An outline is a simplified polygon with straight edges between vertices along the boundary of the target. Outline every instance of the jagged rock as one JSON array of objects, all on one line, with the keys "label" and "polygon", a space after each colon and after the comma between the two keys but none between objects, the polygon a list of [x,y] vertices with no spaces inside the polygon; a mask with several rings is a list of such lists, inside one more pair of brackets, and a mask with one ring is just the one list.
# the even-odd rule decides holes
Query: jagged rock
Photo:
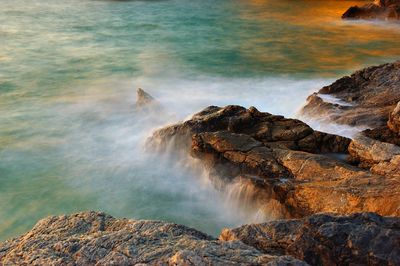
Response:
[{"label": "jagged rock", "polygon": [[349,146],[349,151],[353,161],[357,163],[360,167],[369,168],[371,172],[377,174],[386,176],[388,178],[393,178],[394,181],[398,180],[398,184],[396,188],[398,196],[399,207],[400,205],[400,188],[398,188],[400,184],[399,176],[400,178],[400,147],[396,145],[375,140],[364,136],[360,134],[353,139]]},{"label": "jagged rock", "polygon": [[290,256],[278,256],[266,254],[239,241],[228,242],[220,241],[199,231],[180,225],[157,221],[139,221],[124,219],[116,219],[103,213],[93,212],[86,212],[65,216],[49,217],[38,222],[32,230],[22,236],[0,244],[0,265],[117,265],[307,265],[307,264]]},{"label": "jagged rock", "polygon": [[339,152],[346,153],[350,140],[346,138],[312,130],[309,126],[299,120],[291,119],[260,112],[253,107],[248,109],[238,106],[229,106],[222,108],[213,106],[207,108],[183,123],[164,128],[154,133],[151,142],[163,147],[170,147],[172,141],[176,148],[189,150],[194,157],[200,158],[205,165],[210,171],[210,178],[220,187],[221,179],[227,183],[238,180],[248,180],[256,187],[260,197],[265,200],[266,196],[279,203],[284,211],[279,214],[283,217],[301,217],[318,212],[350,213],[364,211],[373,211],[385,215],[400,215],[398,182],[391,178],[387,178],[353,166],[326,154]]},{"label": "jagged rock", "polygon": [[375,19],[396,20],[400,20],[400,0],[376,0],[372,3],[369,3],[360,7],[356,6],[350,7],[342,16],[343,19]]},{"label": "jagged rock", "polygon": [[191,138],[194,134],[206,132],[228,131],[234,133],[247,135],[269,146],[290,148],[290,149],[314,152],[346,152],[350,140],[346,138],[321,132],[315,131],[306,124],[299,120],[293,119],[288,119],[281,116],[259,112],[256,108],[252,107],[248,109],[240,106],[231,105],[223,108],[215,106],[211,106],[196,114],[189,120],[182,123],[166,127],[155,132],[149,141],[150,145],[155,143],[158,146],[165,146],[171,139],[175,139],[177,147],[186,148],[191,146]]},{"label": "jagged rock", "polygon": [[140,109],[145,107],[152,106],[157,104],[156,100],[149,94],[142,89],[138,87],[137,91],[136,96],[137,94],[136,103],[136,108]]},{"label": "jagged rock", "polygon": [[[388,161],[383,161],[371,166],[371,172],[373,172],[377,174],[384,175],[390,177],[396,178],[398,181],[400,177],[400,155],[396,155]],[[398,201],[400,202],[400,198]],[[396,185],[399,186],[400,184]]]},{"label": "jagged rock", "polygon": [[334,216],[326,214],[318,214],[303,219],[291,220],[281,220],[258,224],[252,224],[233,229],[226,229],[220,234],[220,239],[226,241],[235,241],[239,240],[265,253],[277,255],[290,255],[305,261],[311,265],[400,265],[400,217],[384,217],[371,213],[360,213],[349,216]]},{"label": "jagged rock", "polygon": [[400,134],[393,131],[389,129],[389,127],[385,125],[386,126],[383,126],[371,129],[367,129],[363,131],[362,132],[363,135],[370,138],[383,142],[390,143],[395,145],[400,146]]},{"label": "jagged rock", "polygon": [[400,61],[397,62],[370,67],[364,69],[356,72],[350,76],[344,77],[336,81],[332,84],[321,89],[319,92],[309,96],[307,104],[302,108],[302,114],[307,116],[328,118],[334,122],[341,124],[356,125],[361,125],[373,128],[380,127],[386,125],[389,115],[400,100]]},{"label": "jagged rock", "polygon": [[361,162],[365,165],[372,165],[381,162],[389,161],[395,156],[400,155],[400,147],[396,145],[379,141],[366,137],[361,134],[359,134],[352,140],[349,146],[349,152],[352,157],[357,161]]},{"label": "jagged rock", "polygon": [[400,103],[399,101],[397,105],[394,109],[390,114],[389,117],[389,121],[388,119],[387,125],[391,131],[392,130],[395,133],[399,133],[397,134],[399,137],[400,133]]}]

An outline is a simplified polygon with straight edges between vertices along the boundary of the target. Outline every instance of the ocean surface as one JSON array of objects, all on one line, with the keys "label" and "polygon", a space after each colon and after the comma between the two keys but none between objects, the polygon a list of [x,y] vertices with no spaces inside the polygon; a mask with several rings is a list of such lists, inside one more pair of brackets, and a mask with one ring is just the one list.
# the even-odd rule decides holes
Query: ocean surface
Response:
[{"label": "ocean surface", "polygon": [[[223,228],[266,219],[235,200],[236,187],[226,194],[214,190],[199,163],[192,159],[166,154],[156,154],[145,149],[144,143],[154,129],[182,120],[209,105],[239,104],[248,107],[253,105],[263,111],[294,117],[309,94],[336,79],[364,66],[397,60],[400,55],[400,25],[383,22],[344,22],[339,17],[349,6],[366,2],[349,1],[277,0],[201,0],[103,1],[77,0],[60,1],[48,0],[0,0],[0,241],[26,232],[42,217],[86,210],[99,210],[118,217],[165,220],[185,224],[215,235]],[[135,92],[139,86],[154,96],[165,109],[161,112],[140,112],[135,107]],[[349,134],[354,130],[310,121],[313,126],[337,133]]]}]

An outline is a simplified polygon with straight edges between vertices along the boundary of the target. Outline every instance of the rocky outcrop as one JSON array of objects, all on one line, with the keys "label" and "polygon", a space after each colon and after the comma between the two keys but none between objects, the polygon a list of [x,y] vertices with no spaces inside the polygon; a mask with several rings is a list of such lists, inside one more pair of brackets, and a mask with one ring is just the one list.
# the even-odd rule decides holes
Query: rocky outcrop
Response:
[{"label": "rocky outcrop", "polygon": [[[398,182],[398,185],[394,189],[399,191],[395,194],[397,194],[397,200],[400,204],[400,190],[398,187],[400,184],[400,147],[396,145],[376,140],[366,137],[362,134],[360,134],[354,138],[349,146],[349,151],[353,162],[357,164],[361,167],[369,169],[373,173],[386,176],[389,179],[393,179],[393,182]],[[387,188],[390,189],[394,188]]]},{"label": "rocky outcrop", "polygon": [[382,217],[372,213],[362,213],[349,216],[333,216],[325,214],[314,215],[303,219],[291,220],[281,220],[260,224],[247,225],[234,229],[226,229],[220,234],[220,239],[226,241],[235,241],[239,240],[248,245],[252,246],[265,253],[277,255],[289,255],[305,261],[311,265],[400,265],[400,218]]},{"label": "rocky outcrop", "polygon": [[258,196],[279,202],[281,211],[277,217],[301,217],[319,212],[350,213],[366,211],[373,211],[385,215],[400,215],[398,181],[351,165],[338,158],[347,152],[350,139],[316,131],[301,121],[260,112],[253,107],[248,109],[238,106],[228,106],[224,108],[212,106],[195,115],[189,120],[179,124],[164,128],[154,133],[150,143],[163,147],[171,147],[171,141],[175,148],[190,151],[193,156],[200,159],[210,171],[210,177],[220,187],[221,179],[226,183],[238,180],[248,180],[257,188]]},{"label": "rocky outcrop", "polygon": [[344,77],[336,81],[330,85],[322,88],[319,92],[309,96],[307,104],[302,108],[302,114],[311,117],[321,117],[328,118],[332,121],[341,124],[366,126],[370,128],[376,128],[386,125],[390,114],[395,108],[400,99],[400,61],[397,62],[370,67],[364,69],[356,72],[350,76]]},{"label": "rocky outcrop", "polygon": [[[358,71],[349,77],[345,77],[322,89],[308,98],[308,102],[302,111],[303,115],[319,118],[320,117],[328,117],[333,121],[337,123],[352,125],[362,125],[370,127],[372,129],[366,129],[353,139],[349,147],[352,162],[362,168],[367,169],[374,174],[383,175],[390,179],[398,179],[400,172],[400,166],[398,157],[400,149],[400,101],[400,61],[375,67],[371,67]],[[334,103],[330,97],[334,97],[335,101]]]},{"label": "rocky outcrop", "polygon": [[103,213],[91,212],[85,212],[67,216],[50,217],[39,221],[33,229],[24,235],[4,243],[0,244],[0,265],[153,265],[306,265],[306,263],[287,255],[277,256],[264,253],[239,241],[228,242],[220,241],[199,231],[180,225],[157,221],[139,221],[124,219],[116,219]]},{"label": "rocky outcrop", "polygon": [[376,0],[372,3],[369,3],[360,7],[356,6],[350,7],[342,16],[343,19],[373,19],[396,20],[400,20],[400,0]]},{"label": "rocky outcrop", "polygon": [[21,236],[0,244],[0,265],[177,265],[181,266],[192,265],[273,265],[285,266],[322,265],[398,265],[400,261],[400,218],[392,217],[384,217],[371,213],[364,213],[338,217],[327,214],[318,214],[303,219],[274,221],[266,223],[246,225],[233,229],[224,229],[218,239],[182,225],[158,221],[140,221],[114,218],[104,213],[92,212],[84,212],[71,215],[49,217],[38,222],[32,230]]}]

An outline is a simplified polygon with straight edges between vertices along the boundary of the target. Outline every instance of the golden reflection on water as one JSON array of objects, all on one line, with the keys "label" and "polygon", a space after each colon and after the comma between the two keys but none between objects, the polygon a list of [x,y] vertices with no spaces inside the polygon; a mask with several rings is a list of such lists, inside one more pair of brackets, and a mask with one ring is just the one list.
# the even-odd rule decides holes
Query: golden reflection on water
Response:
[{"label": "golden reflection on water", "polygon": [[[344,73],[334,73],[338,69],[344,69],[355,70],[371,63],[391,61],[397,59],[400,54],[400,25],[395,23],[372,21],[343,21],[340,16],[351,6],[365,4],[365,1],[294,1],[248,0],[240,2],[242,6],[238,15],[244,20],[257,21],[258,33],[241,44],[242,49],[250,60],[258,61],[266,67],[273,68],[277,61],[288,67],[288,73],[299,72],[314,68],[316,72],[321,71],[320,76],[337,76]],[[271,31],[271,26],[274,22],[282,30],[281,34]]]}]

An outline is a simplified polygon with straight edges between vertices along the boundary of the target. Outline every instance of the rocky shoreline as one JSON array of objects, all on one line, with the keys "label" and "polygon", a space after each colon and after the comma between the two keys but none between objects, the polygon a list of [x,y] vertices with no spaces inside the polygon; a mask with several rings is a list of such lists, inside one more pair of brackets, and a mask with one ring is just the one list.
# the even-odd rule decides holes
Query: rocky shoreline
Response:
[{"label": "rocky shoreline", "polygon": [[20,237],[0,244],[0,265],[206,265],[353,265],[398,265],[400,261],[400,218],[384,217],[371,213],[354,214],[350,216],[334,216],[326,214],[313,215],[303,219],[281,220],[260,224],[247,225],[237,228],[224,230],[219,237],[215,238],[191,228],[181,225],[157,221],[139,221],[124,219],[117,219],[103,213],[86,212],[65,216],[55,216],[40,220],[31,231]]},{"label": "rocky shoreline", "polygon": [[357,6],[350,7],[342,16],[343,19],[366,19],[370,20],[373,19],[390,20],[394,21],[396,20],[400,20],[400,0],[376,0],[372,3],[369,3],[362,6],[361,7]]},{"label": "rocky shoreline", "polygon": [[[393,63],[370,67],[338,80],[310,96],[302,111],[302,115],[313,117],[323,117],[333,123],[352,125],[362,125],[370,128],[351,139],[337,135],[316,131],[302,121],[258,111],[255,107],[246,108],[234,105],[223,107],[211,106],[194,115],[190,120],[157,130],[148,141],[148,147],[164,151],[171,149],[188,154],[200,161],[208,171],[210,179],[217,188],[223,191],[231,183],[243,183],[252,188],[251,200],[276,221],[223,230],[218,239],[185,226],[156,221],[138,221],[114,218],[103,213],[88,212],[65,216],[52,217],[39,221],[33,229],[24,235],[0,244],[0,265],[170,265],[400,265],[400,61]],[[155,100],[141,89],[138,93],[141,108]]]}]

